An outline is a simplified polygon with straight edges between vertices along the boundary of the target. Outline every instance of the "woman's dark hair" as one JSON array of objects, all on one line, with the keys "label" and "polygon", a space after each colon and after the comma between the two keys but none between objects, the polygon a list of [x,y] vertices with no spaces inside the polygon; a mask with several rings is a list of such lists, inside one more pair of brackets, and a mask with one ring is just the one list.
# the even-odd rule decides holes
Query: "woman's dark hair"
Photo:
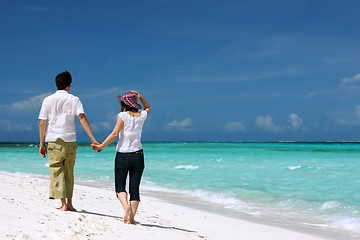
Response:
[{"label": "woman's dark hair", "polygon": [[71,85],[72,81],[72,79],[71,75],[68,71],[64,71],[66,72],[59,73],[56,77],[55,79],[58,90],[63,90],[70,85]]},{"label": "woman's dark hair", "polygon": [[127,105],[122,101],[120,99],[121,107],[121,112],[130,111],[134,111],[138,112],[138,109],[135,108]]}]

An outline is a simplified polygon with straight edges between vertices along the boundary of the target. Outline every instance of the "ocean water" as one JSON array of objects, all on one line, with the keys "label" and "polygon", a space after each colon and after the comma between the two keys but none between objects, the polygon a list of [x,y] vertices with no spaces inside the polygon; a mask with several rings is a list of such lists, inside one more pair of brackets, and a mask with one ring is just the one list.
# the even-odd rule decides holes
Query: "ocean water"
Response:
[{"label": "ocean water", "polygon": [[[173,142],[175,143],[144,143],[145,163],[145,169],[141,185],[141,191],[150,191],[181,196],[217,204],[227,209],[252,215],[259,219],[264,218],[280,219],[285,222],[295,223],[327,229],[347,232],[354,236],[360,236],[360,143],[199,143],[195,143]],[[88,143],[79,144],[75,169],[76,183],[86,183],[108,188],[113,188],[114,170],[115,145],[111,145],[99,153],[93,151]],[[0,144],[0,171],[7,172],[48,176],[49,172],[47,161],[38,154],[38,146],[34,144],[26,144]]]}]

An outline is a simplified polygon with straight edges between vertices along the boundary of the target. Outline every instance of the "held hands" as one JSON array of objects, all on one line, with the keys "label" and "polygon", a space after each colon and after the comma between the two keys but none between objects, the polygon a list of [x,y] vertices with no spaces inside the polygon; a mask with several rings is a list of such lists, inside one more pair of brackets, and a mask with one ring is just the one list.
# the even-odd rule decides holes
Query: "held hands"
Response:
[{"label": "held hands", "polygon": [[[98,152],[102,152],[101,151],[103,148],[99,142],[95,141],[91,144],[93,150]],[[47,150],[46,146],[40,146],[39,150],[39,154],[44,158],[46,158]]]},{"label": "held hands", "polygon": [[98,152],[102,152],[101,151],[103,148],[100,143],[96,142],[95,142],[91,144],[93,150]]}]

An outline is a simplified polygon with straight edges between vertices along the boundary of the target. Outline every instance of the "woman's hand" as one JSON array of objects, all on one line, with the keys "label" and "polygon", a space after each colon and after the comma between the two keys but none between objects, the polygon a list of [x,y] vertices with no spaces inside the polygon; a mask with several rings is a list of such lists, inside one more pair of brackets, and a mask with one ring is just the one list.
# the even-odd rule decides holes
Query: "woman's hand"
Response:
[{"label": "woman's hand", "polygon": [[102,152],[100,151],[104,148],[100,145],[102,144],[96,143],[92,143],[91,145],[93,150],[95,151]]},{"label": "woman's hand", "polygon": [[139,100],[141,96],[137,91],[132,90],[129,91],[132,92],[133,94],[137,94],[136,95]]},{"label": "woman's hand", "polygon": [[129,91],[132,92],[134,94],[136,94],[137,98],[140,99],[141,102],[145,111],[146,111],[148,114],[150,110],[150,106],[149,103],[145,100],[143,96],[140,95],[137,91],[131,90]]}]

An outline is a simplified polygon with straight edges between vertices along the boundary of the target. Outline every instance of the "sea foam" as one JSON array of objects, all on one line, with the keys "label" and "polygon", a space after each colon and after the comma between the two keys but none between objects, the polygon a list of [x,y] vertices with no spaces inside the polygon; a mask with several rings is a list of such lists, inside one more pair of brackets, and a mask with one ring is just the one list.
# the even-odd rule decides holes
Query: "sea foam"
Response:
[{"label": "sea foam", "polygon": [[216,204],[219,204],[225,208],[243,212],[253,215],[258,217],[262,215],[259,208],[255,206],[252,206],[242,201],[234,196],[230,193],[227,194],[218,192],[216,193],[208,191],[201,189],[187,190],[183,190],[171,188],[161,187],[150,181],[144,180],[141,186],[141,188],[148,191],[163,192],[163,193],[178,194],[188,197],[201,200],[200,201]]},{"label": "sea foam", "polygon": [[180,165],[173,168],[178,169],[183,169],[190,170],[194,170],[199,168],[199,166],[189,165]]},{"label": "sea foam", "polygon": [[293,170],[303,167],[300,165],[297,166],[289,166],[288,169]]},{"label": "sea foam", "polygon": [[328,201],[324,203],[321,207],[322,210],[331,209],[335,208],[341,205],[340,204],[340,203],[336,201]]},{"label": "sea foam", "polygon": [[343,216],[345,217],[341,217],[332,222],[329,226],[330,227],[344,229],[354,231],[358,233],[360,233],[360,218],[355,218],[349,217]]}]

